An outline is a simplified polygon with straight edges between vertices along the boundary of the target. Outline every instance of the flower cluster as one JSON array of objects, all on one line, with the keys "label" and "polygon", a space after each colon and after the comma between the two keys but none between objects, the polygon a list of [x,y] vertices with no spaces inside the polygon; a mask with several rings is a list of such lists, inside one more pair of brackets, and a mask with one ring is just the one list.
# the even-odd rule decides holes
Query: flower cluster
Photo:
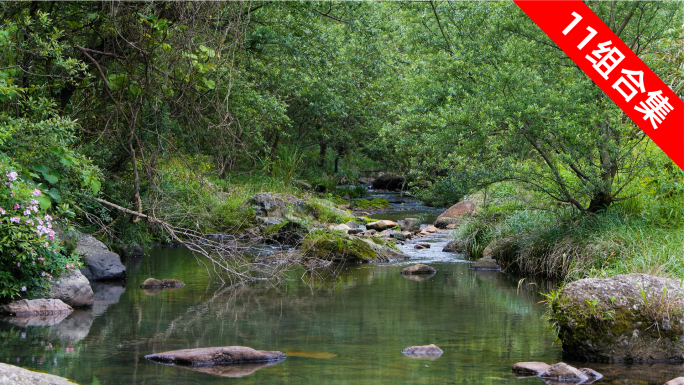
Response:
[{"label": "flower cluster", "polygon": [[53,218],[42,209],[40,203],[44,192],[30,182],[22,180],[17,172],[0,163],[0,241],[0,274],[0,301],[18,296],[33,297],[50,288],[52,278],[67,269],[73,269],[80,266],[76,255],[66,255],[53,229]]}]

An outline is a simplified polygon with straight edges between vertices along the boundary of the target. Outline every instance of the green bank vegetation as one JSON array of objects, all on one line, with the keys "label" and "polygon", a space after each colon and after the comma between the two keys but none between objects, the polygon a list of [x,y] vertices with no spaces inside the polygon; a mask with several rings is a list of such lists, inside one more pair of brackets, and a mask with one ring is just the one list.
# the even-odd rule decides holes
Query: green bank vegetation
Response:
[{"label": "green bank vegetation", "polygon": [[[315,195],[307,186],[339,197],[364,198],[358,189],[335,190],[337,184],[351,184],[374,169],[404,174],[417,196],[434,205],[451,205],[472,192],[505,184],[512,194],[527,193],[537,200],[521,212],[510,207],[482,220],[484,228],[473,250],[485,247],[484,240],[509,236],[521,225],[528,238],[516,255],[554,255],[547,264],[534,262],[524,270],[559,275],[634,268],[640,264],[623,261],[638,255],[646,269],[677,255],[682,173],[514,4],[507,2],[251,2],[169,3],[5,2],[0,4],[0,151],[25,185],[42,191],[41,211],[115,243],[149,243],[170,240],[159,221],[201,233],[240,231],[254,224],[254,214],[241,203],[257,191]],[[588,5],[680,96],[683,90],[682,2],[592,2]],[[3,239],[2,266],[16,265],[17,255],[8,252]],[[609,254],[587,254],[595,237]],[[562,240],[576,238],[577,248]],[[1,218],[7,225],[13,212]]]}]

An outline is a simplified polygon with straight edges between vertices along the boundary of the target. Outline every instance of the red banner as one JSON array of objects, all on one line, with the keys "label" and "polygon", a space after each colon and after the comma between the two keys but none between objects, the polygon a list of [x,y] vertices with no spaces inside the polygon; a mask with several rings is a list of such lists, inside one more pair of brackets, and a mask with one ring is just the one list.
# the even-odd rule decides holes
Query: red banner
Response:
[{"label": "red banner", "polygon": [[546,0],[539,1],[513,0],[614,102],[681,168],[684,169],[684,102],[604,23],[582,0],[568,1]]}]

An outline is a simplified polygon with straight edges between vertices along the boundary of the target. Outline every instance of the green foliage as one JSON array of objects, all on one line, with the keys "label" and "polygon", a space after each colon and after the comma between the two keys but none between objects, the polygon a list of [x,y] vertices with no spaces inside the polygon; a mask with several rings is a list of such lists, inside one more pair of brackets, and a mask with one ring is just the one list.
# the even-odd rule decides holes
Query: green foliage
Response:
[{"label": "green foliage", "polygon": [[304,240],[302,252],[306,258],[313,258],[326,260],[358,262],[366,260],[373,260],[377,256],[369,244],[357,237],[350,237],[338,232],[330,232],[322,230],[312,231]]},{"label": "green foliage", "polygon": [[312,198],[309,202],[308,206],[311,214],[314,218],[324,223],[341,224],[349,221],[354,220],[354,216],[345,211],[343,211],[334,206],[333,202],[321,199]]},{"label": "green foliage", "polygon": [[78,256],[71,254],[67,254],[56,238],[52,226],[52,217],[39,205],[44,193],[32,183],[20,179],[14,168],[8,166],[8,159],[4,158],[0,167],[0,224],[0,302],[5,302],[18,297],[32,298],[47,291],[50,287],[52,278],[57,276],[66,269],[79,267]]}]

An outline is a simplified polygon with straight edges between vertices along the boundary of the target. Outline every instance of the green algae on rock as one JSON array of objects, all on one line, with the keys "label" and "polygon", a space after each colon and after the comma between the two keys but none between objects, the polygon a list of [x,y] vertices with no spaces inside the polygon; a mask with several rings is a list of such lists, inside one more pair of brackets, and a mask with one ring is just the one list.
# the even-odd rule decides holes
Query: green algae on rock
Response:
[{"label": "green algae on rock", "polygon": [[550,295],[550,318],[557,326],[565,357],[578,360],[620,363],[684,362],[684,339],[680,338],[684,332],[684,294],[681,281],[642,274],[625,274],[603,279],[583,279],[568,284],[555,295]]}]

